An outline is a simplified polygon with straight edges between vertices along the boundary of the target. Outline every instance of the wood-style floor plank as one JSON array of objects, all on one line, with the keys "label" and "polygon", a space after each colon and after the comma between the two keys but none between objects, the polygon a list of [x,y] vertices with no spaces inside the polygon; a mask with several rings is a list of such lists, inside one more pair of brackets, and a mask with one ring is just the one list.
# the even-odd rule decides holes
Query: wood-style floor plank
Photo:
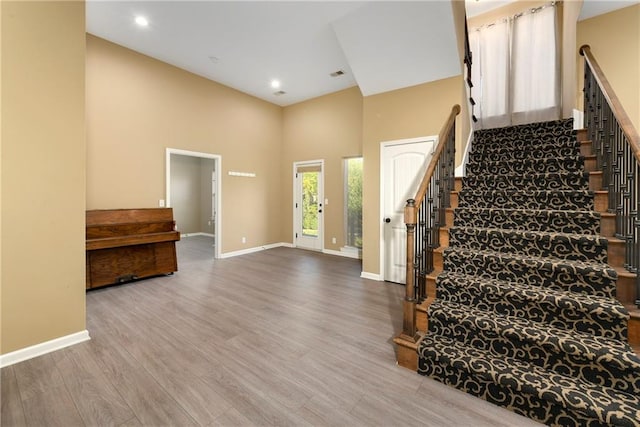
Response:
[{"label": "wood-style floor plank", "polygon": [[0,400],[1,404],[0,411],[0,425],[5,426],[15,426],[26,425],[22,403],[13,365],[1,370],[0,387],[1,385]]},{"label": "wood-style floor plank", "polygon": [[132,411],[114,387],[106,377],[90,353],[88,348],[90,344],[86,342],[57,352],[51,355],[56,361],[56,365],[62,376],[65,384],[84,422],[88,425],[111,426],[118,426],[130,419],[135,417]]},{"label": "wood-style floor plank", "polygon": [[420,426],[461,425],[531,426],[537,423],[397,366],[392,338],[401,328],[404,287],[360,278],[360,261],[289,248],[281,248],[215,261],[210,239],[200,236],[185,238],[177,244],[179,269],[176,274],[87,292],[87,327],[92,338],[88,342],[2,369],[2,426],[87,425],[154,426],[158,425],[249,426]]}]

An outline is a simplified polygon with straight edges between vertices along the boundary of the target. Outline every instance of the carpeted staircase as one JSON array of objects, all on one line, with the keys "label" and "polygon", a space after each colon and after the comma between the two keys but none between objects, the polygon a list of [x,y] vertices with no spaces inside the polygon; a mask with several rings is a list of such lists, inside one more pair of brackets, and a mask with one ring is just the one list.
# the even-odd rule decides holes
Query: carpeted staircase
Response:
[{"label": "carpeted staircase", "polygon": [[589,189],[589,178],[571,120],[475,131],[473,145],[449,236],[449,246],[444,252],[443,272],[436,278],[436,299],[428,308],[428,329],[418,348],[418,372],[531,418],[550,425],[640,425],[640,360],[627,343],[628,311],[615,299],[617,271],[608,265],[608,239],[600,236],[600,215],[594,211],[594,194]]}]

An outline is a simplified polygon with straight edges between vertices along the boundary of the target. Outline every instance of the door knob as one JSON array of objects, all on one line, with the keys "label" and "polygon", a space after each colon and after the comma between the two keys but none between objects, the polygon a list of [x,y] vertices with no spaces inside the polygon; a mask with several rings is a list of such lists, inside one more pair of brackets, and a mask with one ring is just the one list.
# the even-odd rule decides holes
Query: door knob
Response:
[{"label": "door knob", "polygon": [[385,218],[385,223],[390,223],[391,221],[391,219],[389,218]]}]

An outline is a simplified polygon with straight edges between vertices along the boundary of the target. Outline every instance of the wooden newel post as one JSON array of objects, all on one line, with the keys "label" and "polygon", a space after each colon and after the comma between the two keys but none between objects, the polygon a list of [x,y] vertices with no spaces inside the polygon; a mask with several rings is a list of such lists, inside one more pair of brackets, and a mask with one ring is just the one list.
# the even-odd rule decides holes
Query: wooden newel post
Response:
[{"label": "wooden newel post", "polygon": [[417,342],[418,339],[416,327],[416,305],[414,264],[415,260],[415,230],[417,219],[417,212],[414,199],[408,199],[405,208],[404,220],[407,230],[406,246],[407,244],[406,257],[406,288],[405,298],[403,302],[403,330],[401,336],[402,339],[412,342]]}]

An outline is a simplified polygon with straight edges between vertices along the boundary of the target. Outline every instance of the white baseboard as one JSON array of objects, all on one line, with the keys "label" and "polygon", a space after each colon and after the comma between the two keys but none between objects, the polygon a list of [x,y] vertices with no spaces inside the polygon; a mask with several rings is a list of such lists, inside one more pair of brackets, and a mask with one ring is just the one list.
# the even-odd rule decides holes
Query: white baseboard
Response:
[{"label": "white baseboard", "polygon": [[254,247],[230,252],[222,253],[220,256],[222,259],[248,254],[270,249],[280,247],[294,247],[291,243],[280,242],[278,243],[270,244],[262,246]]},{"label": "white baseboard", "polygon": [[181,233],[181,237],[186,237],[201,236],[214,237],[214,234],[202,232],[198,232],[194,233]]},{"label": "white baseboard", "polygon": [[358,251],[339,251],[327,249],[323,249],[321,253],[332,255],[339,256],[356,259],[361,259],[361,258]]},{"label": "white baseboard", "polygon": [[87,330],[78,332],[51,340],[1,355],[0,356],[0,368],[8,366],[67,347],[73,345],[89,340],[91,339]]},{"label": "white baseboard", "polygon": [[581,129],[584,127],[584,112],[580,110],[574,109],[573,110],[573,114],[572,116],[574,121],[573,126],[574,124],[574,130]]},{"label": "white baseboard", "polygon": [[460,165],[455,169],[454,173],[455,177],[465,177],[465,168],[468,158],[469,152],[471,148],[473,137],[473,128],[471,128],[464,151],[462,160]]},{"label": "white baseboard", "polygon": [[380,274],[366,272],[362,271],[360,276],[361,278],[373,280],[378,281],[384,281],[384,280],[380,275]]}]

